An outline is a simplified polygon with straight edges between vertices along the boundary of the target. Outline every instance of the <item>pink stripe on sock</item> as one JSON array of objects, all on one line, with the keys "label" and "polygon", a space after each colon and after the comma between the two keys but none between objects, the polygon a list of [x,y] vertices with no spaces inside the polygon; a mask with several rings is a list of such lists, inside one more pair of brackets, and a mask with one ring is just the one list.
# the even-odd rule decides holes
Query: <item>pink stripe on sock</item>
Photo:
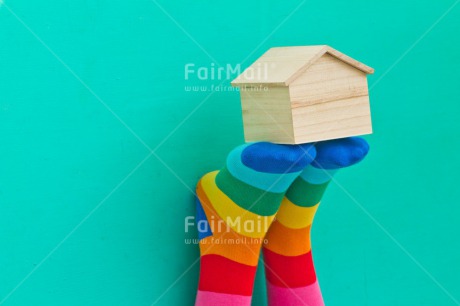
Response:
[{"label": "pink stripe on sock", "polygon": [[227,306],[251,306],[251,296],[246,296],[230,294],[205,291],[198,290],[195,306],[214,306],[218,305]]},{"label": "pink stripe on sock", "polygon": [[286,305],[295,306],[324,306],[324,302],[322,296],[319,286],[318,281],[310,285],[304,287],[290,288],[285,288],[276,286],[271,284],[267,281],[267,286],[269,302],[268,304],[271,306],[282,306]]}]

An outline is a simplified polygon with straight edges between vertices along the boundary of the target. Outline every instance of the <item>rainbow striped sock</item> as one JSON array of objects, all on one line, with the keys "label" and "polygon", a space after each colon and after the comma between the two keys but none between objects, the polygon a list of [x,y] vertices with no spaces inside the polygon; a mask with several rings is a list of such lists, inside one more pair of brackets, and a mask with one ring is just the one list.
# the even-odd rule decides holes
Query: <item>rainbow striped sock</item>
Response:
[{"label": "rainbow striped sock", "polygon": [[254,278],[262,241],[277,211],[287,189],[300,173],[315,157],[315,148],[310,145],[280,145],[263,142],[240,146],[231,151],[227,159],[226,167],[219,171],[209,173],[202,177],[197,186],[197,220],[200,243],[200,277],[196,302],[197,306],[216,305],[250,305]]},{"label": "rainbow striped sock", "polygon": [[313,264],[310,241],[310,231],[314,216],[325,191],[337,169],[347,167],[361,161],[367,154],[369,147],[366,141],[360,138],[353,137],[317,143],[316,147],[317,155],[312,164],[307,167],[289,188],[283,200],[277,215],[266,236],[267,242],[263,249],[267,282],[269,305],[273,306],[284,305],[294,306],[299,305],[319,306],[324,304]]}]

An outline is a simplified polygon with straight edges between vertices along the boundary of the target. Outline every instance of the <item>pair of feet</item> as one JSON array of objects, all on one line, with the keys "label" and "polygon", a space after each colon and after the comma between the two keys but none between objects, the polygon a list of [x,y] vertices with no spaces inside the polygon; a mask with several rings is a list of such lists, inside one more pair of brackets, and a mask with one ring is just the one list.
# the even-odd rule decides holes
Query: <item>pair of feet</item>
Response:
[{"label": "pair of feet", "polygon": [[[324,192],[328,184],[337,170],[357,163],[365,157],[369,149],[367,142],[360,138],[353,137],[322,142],[316,144],[292,145],[282,145],[263,142],[244,145],[236,148],[228,155],[225,167],[219,171],[208,173],[197,184],[197,216],[200,245],[200,276],[196,305],[250,305],[256,268],[260,251],[263,246],[269,301],[269,305],[324,305],[316,277],[311,254],[310,239],[310,230],[314,215]],[[265,237],[266,244],[261,244]]]}]

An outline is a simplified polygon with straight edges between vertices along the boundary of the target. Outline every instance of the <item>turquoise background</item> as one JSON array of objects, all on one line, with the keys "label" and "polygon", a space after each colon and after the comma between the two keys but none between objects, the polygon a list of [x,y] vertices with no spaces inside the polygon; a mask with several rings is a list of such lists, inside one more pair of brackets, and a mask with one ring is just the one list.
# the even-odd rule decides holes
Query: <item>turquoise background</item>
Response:
[{"label": "turquoise background", "polygon": [[[192,192],[200,176],[223,165],[227,152],[244,141],[238,92],[186,92],[183,86],[211,86],[227,80],[184,79],[184,64],[209,67],[213,61],[246,67],[271,46],[327,44],[375,68],[376,73],[369,78],[374,134],[367,137],[372,151],[363,164],[337,174],[337,183],[330,186],[318,213],[313,232],[314,255],[326,305],[460,305],[460,241],[459,237],[460,189],[454,175],[460,167],[460,88],[459,83],[460,7],[452,1],[366,1],[214,1],[210,3],[185,1],[6,1],[0,10],[0,305],[193,305],[198,276],[198,246],[185,244],[184,239],[197,237],[194,231],[184,234],[184,218],[195,213]],[[258,278],[253,305],[265,305],[263,281]]]}]

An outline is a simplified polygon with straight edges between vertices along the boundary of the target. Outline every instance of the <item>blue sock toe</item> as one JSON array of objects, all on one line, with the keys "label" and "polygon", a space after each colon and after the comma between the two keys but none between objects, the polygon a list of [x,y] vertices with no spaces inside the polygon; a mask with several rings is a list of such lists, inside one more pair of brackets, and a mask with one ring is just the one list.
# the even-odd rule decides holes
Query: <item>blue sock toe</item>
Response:
[{"label": "blue sock toe", "polygon": [[369,145],[363,138],[355,137],[350,137],[348,138],[338,139],[321,142],[316,144],[317,155],[312,165],[317,168],[330,169],[337,169],[347,167],[355,164],[361,161],[367,154],[369,150]]},{"label": "blue sock toe", "polygon": [[243,151],[241,157],[243,164],[257,171],[272,173],[288,173],[301,171],[309,164],[313,161],[316,155],[316,150],[314,146],[310,144],[294,145],[275,144],[267,142],[256,142],[258,143],[249,144]]}]

